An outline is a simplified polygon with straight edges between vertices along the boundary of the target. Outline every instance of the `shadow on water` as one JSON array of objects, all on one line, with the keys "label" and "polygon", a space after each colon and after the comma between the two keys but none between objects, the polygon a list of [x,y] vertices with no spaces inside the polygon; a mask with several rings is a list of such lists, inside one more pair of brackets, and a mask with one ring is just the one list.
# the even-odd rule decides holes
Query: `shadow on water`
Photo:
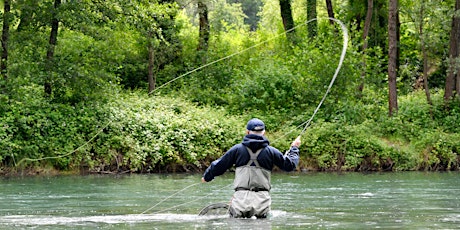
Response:
[{"label": "shadow on water", "polygon": [[0,229],[23,229],[27,228],[50,229],[70,228],[75,229],[257,229],[367,229],[372,228],[395,229],[457,229],[460,224],[460,176],[458,172],[442,173],[406,172],[402,173],[374,173],[370,174],[348,173],[341,174],[327,173],[290,174],[275,173],[272,177],[272,212],[269,219],[232,219],[226,215],[198,216],[199,211],[209,204],[229,201],[232,194],[231,185],[234,176],[229,173],[207,184],[197,183],[202,175],[144,175],[104,176],[98,175],[16,178],[0,179]]}]

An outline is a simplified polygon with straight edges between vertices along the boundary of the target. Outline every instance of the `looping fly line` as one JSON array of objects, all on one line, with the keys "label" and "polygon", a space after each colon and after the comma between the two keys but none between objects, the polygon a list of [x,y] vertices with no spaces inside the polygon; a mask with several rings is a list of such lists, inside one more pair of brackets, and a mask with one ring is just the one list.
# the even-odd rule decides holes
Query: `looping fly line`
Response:
[{"label": "looping fly line", "polygon": [[[271,38],[266,40],[247,48],[240,51],[198,67],[179,76],[169,81],[149,92],[149,95],[165,87],[173,82],[209,66],[222,61],[230,58],[245,52],[249,50],[262,45],[268,42],[276,39],[284,35],[284,34],[294,30],[299,27],[307,24],[318,19],[312,19],[304,23],[290,29]],[[333,18],[324,18],[337,22],[341,26],[343,37],[343,47],[338,66],[335,71],[335,72],[327,90],[322,99],[314,111],[313,115],[306,121],[297,127],[305,126],[299,136],[304,133],[321,106],[335,81],[343,63],[344,58],[346,53],[348,41],[348,34],[347,30],[345,26],[340,20]],[[98,136],[112,121],[111,119],[107,124],[102,127],[91,139],[71,152],[61,155],[50,157],[39,158],[35,159],[25,158],[20,161],[15,165],[18,165],[24,161],[37,161],[45,159],[53,159],[68,156],[75,152],[82,147],[88,144]],[[279,138],[286,136],[289,132]]]},{"label": "looping fly line", "polygon": [[[300,136],[305,133],[306,130],[317,113],[319,109],[325,100],[333,85],[336,79],[341,68],[346,54],[348,43],[348,32],[345,25],[339,20],[334,18],[329,18],[327,19],[332,20],[336,22],[340,25],[342,31],[343,37],[343,43],[342,50],[339,61],[338,65],[332,78],[327,89],[320,102],[315,109],[311,117],[307,120],[298,126],[296,127],[302,127],[303,125],[303,129],[299,135]],[[308,21],[304,24],[307,24],[318,19],[313,19]],[[292,131],[285,134],[279,138],[283,137],[292,132]]]},{"label": "looping fly line", "polygon": [[[311,117],[300,125],[298,127],[303,127],[303,129],[299,135],[300,136],[304,133],[309,126],[311,122],[316,115],[319,109],[325,100],[333,85],[335,81],[342,66],[345,56],[347,50],[348,40],[348,32],[343,22],[337,19],[333,18],[324,18],[337,22],[340,26],[342,31],[343,39],[343,45],[341,54],[338,65],[327,89],[322,99],[318,105],[315,109]],[[187,72],[169,81],[158,87],[149,93],[149,95],[170,84],[175,81],[200,70],[204,68],[214,64],[245,52],[249,50],[262,45],[268,42],[276,39],[282,36],[286,33],[290,32],[301,26],[307,25],[310,22],[318,20],[317,18],[306,21],[304,24],[301,24],[275,36],[271,38],[247,48],[240,51],[219,59],[211,62]],[[292,131],[285,134],[279,138],[283,137],[292,132]]]},{"label": "looping fly line", "polygon": [[[339,20],[332,18],[328,18],[331,20],[335,21],[340,24],[342,30],[343,36],[343,45],[342,52],[340,58],[339,63],[337,67],[329,85],[322,99],[314,111],[314,112],[310,119],[303,123],[302,125],[305,124],[305,125],[300,135],[302,135],[306,130],[309,125],[323,103],[325,99],[332,87],[337,77],[343,63],[347,49],[348,41],[348,33],[346,28],[344,24]],[[309,20],[312,21],[314,20]]]}]

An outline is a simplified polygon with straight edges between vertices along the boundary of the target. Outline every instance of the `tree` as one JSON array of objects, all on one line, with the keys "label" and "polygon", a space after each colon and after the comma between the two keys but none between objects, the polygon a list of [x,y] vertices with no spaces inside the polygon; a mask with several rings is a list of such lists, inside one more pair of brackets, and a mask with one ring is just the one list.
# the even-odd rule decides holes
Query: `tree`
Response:
[{"label": "tree", "polygon": [[[148,94],[152,93],[156,88],[157,78],[162,70],[177,58],[179,54],[180,44],[177,40],[177,34],[180,27],[175,24],[175,18],[177,14],[178,6],[175,1],[169,0],[159,0],[155,1],[149,0],[138,0],[136,1],[120,1],[123,7],[124,21],[126,25],[126,29],[131,31],[135,36],[136,42],[141,48],[141,60],[135,60],[135,62],[144,62],[141,75],[143,79],[135,79],[145,84],[146,79],[148,83]],[[139,83],[135,82],[130,87],[137,87]],[[130,75],[125,78],[131,78]]]},{"label": "tree", "polygon": [[260,9],[262,5],[262,1],[260,0],[228,0],[229,3],[241,3],[241,5],[243,12],[246,16],[244,19],[245,24],[251,25],[250,26],[250,30],[252,31],[256,31],[260,17],[258,14]]},{"label": "tree", "polygon": [[280,10],[283,24],[284,28],[287,33],[288,40],[290,40],[292,44],[293,42],[294,44],[294,23],[291,6],[291,0],[279,0],[280,6]]},{"label": "tree", "polygon": [[61,0],[55,0],[54,5],[53,14],[52,12],[51,29],[49,41],[49,44],[47,52],[46,63],[47,76],[45,77],[44,88],[45,95],[50,96],[51,96],[52,92],[52,68],[54,55],[55,47],[57,43],[57,38],[59,26],[59,20],[57,14],[58,14],[58,10],[61,4]]},{"label": "tree", "polygon": [[[369,28],[368,47],[381,47],[382,49],[386,49],[387,43],[387,37],[385,36],[387,33],[388,17],[387,0],[374,0],[372,4],[373,4],[373,10],[371,23]],[[368,1],[358,0],[349,0],[348,8],[349,7],[347,20],[349,20],[356,25],[356,31],[363,31],[363,21],[365,24],[365,18],[367,14],[368,6]]]},{"label": "tree", "polygon": [[[166,64],[176,58],[178,47],[178,43],[176,40],[176,30],[177,28],[174,24],[174,19],[177,13],[177,5],[171,0],[161,0],[156,3],[152,3],[148,0],[146,8],[149,11],[147,15],[150,15],[151,19],[146,18],[147,26],[148,47],[149,57],[148,71],[149,93],[150,93],[155,89],[156,81],[156,73],[163,69]],[[157,70],[154,72],[154,67]]]},{"label": "tree", "polygon": [[[335,18],[333,8],[332,1],[330,0],[326,0],[327,11],[328,13],[328,17],[333,18]],[[329,20],[329,21],[331,25],[335,23],[334,22],[333,20]]]},{"label": "tree", "polygon": [[10,0],[4,0],[4,8],[3,19],[2,40],[1,39],[2,47],[2,51],[0,68],[0,72],[4,79],[5,81],[7,78],[7,71],[8,51],[9,30],[10,24]]},{"label": "tree", "polygon": [[397,74],[397,62],[398,30],[397,32],[398,24],[398,0],[390,0],[389,8],[388,29],[389,46],[388,63],[388,73],[389,95],[389,116],[393,116],[398,111],[397,92],[396,82]]},{"label": "tree", "polygon": [[155,56],[155,46],[153,43],[153,34],[150,32],[148,36],[148,56],[149,54],[148,63],[148,92],[149,94],[155,90],[156,82],[156,75],[154,74]]},{"label": "tree", "polygon": [[315,37],[317,34],[317,24],[318,26],[317,20],[313,20],[317,18],[317,9],[316,11],[317,1],[315,0],[307,0],[307,19],[308,21],[312,20],[307,26],[308,33],[308,37],[311,38]]},{"label": "tree", "polygon": [[372,18],[373,6],[373,0],[368,0],[368,6],[367,11],[364,28],[362,37],[363,43],[363,49],[362,47],[363,55],[363,69],[361,72],[361,83],[359,87],[358,86],[359,93],[362,93],[364,87],[364,83],[366,72],[366,59],[365,61],[366,56],[366,52],[368,45],[368,36],[370,28]]},{"label": "tree", "polygon": [[456,91],[459,98],[460,96],[460,65],[458,60],[460,53],[460,18],[459,14],[460,6],[460,0],[456,0],[455,7],[455,12],[452,18],[450,37],[450,45],[448,61],[449,64],[446,78],[445,87],[444,100],[447,102],[451,100],[455,97],[454,91]]},{"label": "tree", "polygon": [[208,44],[210,35],[210,26],[208,16],[208,10],[206,4],[202,1],[198,1],[199,26],[199,41],[197,49],[198,53],[198,56],[202,63],[205,63],[206,59],[205,58],[205,54],[208,48]]},{"label": "tree", "polygon": [[[428,104],[431,106],[432,104],[430,93],[428,85],[428,71],[429,67],[427,49],[425,42],[424,27],[424,20],[423,20],[425,12],[425,0],[421,0],[420,15],[420,22],[419,29],[421,48],[422,52],[423,68],[422,79],[425,92],[427,99]],[[430,112],[432,116],[432,113],[431,109],[430,107]]]}]

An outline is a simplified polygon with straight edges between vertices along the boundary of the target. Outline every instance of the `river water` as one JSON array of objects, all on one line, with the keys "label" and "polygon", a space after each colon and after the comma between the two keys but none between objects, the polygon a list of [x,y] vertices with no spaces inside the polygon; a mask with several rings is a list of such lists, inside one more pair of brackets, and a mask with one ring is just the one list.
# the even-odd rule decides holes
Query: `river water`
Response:
[{"label": "river water", "polygon": [[0,229],[265,229],[449,229],[460,229],[460,172],[441,173],[433,172],[402,172],[400,173],[373,173],[369,174],[353,173],[276,173],[272,175],[272,215],[266,219],[232,219],[225,215],[203,216],[197,215],[203,207],[213,203],[228,202],[232,194],[231,187],[233,176],[230,172],[209,183],[200,183],[200,175],[181,174],[149,175],[104,175],[4,178],[0,179]]}]

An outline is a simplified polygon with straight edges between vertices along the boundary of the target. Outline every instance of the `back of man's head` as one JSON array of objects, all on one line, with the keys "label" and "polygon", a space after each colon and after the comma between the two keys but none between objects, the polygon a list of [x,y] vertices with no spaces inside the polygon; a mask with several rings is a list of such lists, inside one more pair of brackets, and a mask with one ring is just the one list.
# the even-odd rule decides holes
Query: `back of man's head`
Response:
[{"label": "back of man's head", "polygon": [[265,131],[265,125],[263,121],[259,119],[255,118],[254,118],[250,120],[249,120],[247,124],[246,129],[252,134],[263,135]]}]

